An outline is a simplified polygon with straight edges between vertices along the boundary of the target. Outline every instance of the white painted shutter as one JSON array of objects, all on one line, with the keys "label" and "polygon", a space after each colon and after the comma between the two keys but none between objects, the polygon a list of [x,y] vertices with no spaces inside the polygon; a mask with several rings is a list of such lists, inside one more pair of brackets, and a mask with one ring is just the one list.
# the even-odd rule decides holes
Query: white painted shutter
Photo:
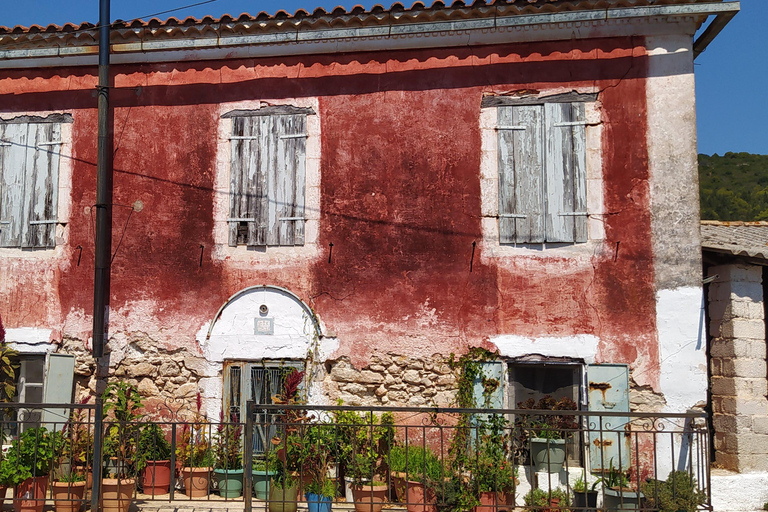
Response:
[{"label": "white painted shutter", "polygon": [[[67,404],[72,403],[73,393],[75,358],[72,354],[49,353],[47,357],[43,394],[43,402],[49,404]],[[68,420],[69,414],[69,409],[43,409],[42,414],[43,426],[50,430],[60,431]]]},{"label": "white painted shutter", "polygon": [[2,160],[0,190],[0,247],[17,247],[21,246],[22,220],[22,209],[24,193],[24,177],[26,162],[27,125],[22,123],[12,123],[8,124],[0,124],[0,135]]},{"label": "white painted shutter", "polygon": [[543,144],[543,107],[539,105],[499,107],[497,111],[498,122],[499,186],[499,221],[500,243],[540,243],[545,241],[544,220],[543,170],[544,163]]},{"label": "white painted shutter", "polygon": [[[289,115],[274,115],[250,116],[233,118],[233,131],[230,186],[231,190],[229,234],[229,245],[234,246],[244,242],[249,246],[304,245],[304,219],[306,120],[305,114]],[[241,222],[234,219],[247,219],[248,233],[244,240],[238,240],[238,227]]]},{"label": "white painted shutter", "polygon": [[545,172],[546,178],[546,242],[585,242],[587,238],[585,151],[584,103],[549,103],[544,106],[545,110],[546,158]]},{"label": "white painted shutter", "polygon": [[61,136],[61,125],[57,123],[29,123],[28,128],[28,134],[27,138],[29,145],[26,152],[25,190],[23,212],[24,223],[22,234],[22,247],[55,247],[55,222],[57,218],[58,173]]},{"label": "white painted shutter", "polygon": [[24,247],[35,248],[55,246],[55,224],[57,217],[58,173],[61,136],[61,125],[57,123],[10,123],[0,126],[0,200],[0,247]]}]

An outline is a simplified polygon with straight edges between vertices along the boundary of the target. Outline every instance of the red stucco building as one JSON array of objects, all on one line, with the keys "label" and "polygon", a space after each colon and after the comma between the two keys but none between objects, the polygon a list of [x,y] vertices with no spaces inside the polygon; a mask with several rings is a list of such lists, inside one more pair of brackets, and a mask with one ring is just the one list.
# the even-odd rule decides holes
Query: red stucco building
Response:
[{"label": "red stucco building", "polygon": [[[702,311],[693,60],[710,38],[693,41],[694,31],[712,14],[717,28],[735,10],[726,3],[684,0],[617,2],[514,0],[503,2],[342,10],[117,24],[112,33],[114,132],[114,218],[109,371],[134,381],[148,398],[185,397],[200,391],[212,417],[220,407],[240,407],[248,397],[270,396],[280,365],[306,366],[311,401],[360,404],[447,405],[453,400],[456,381],[444,365],[447,356],[479,345],[499,352],[504,360],[504,405],[550,391],[574,396],[586,408],[585,376],[607,370],[618,379],[626,409],[677,412],[705,403],[707,380]],[[96,28],[87,25],[0,29],[0,309],[11,342],[32,361],[48,352],[76,353],[76,382],[94,390],[91,344],[96,156]],[[540,379],[546,362],[550,379]]]}]

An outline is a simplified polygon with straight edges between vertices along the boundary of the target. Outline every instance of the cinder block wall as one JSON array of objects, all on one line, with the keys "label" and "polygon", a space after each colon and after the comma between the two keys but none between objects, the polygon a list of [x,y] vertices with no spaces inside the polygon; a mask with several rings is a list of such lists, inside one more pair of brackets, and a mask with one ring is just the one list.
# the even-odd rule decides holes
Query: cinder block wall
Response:
[{"label": "cinder block wall", "polygon": [[713,406],[714,442],[717,462],[727,469],[743,472],[768,470],[768,385],[766,361],[766,335],[763,302],[762,267],[744,264],[730,264],[710,268],[708,273],[720,275],[710,286],[709,292],[711,389]]}]

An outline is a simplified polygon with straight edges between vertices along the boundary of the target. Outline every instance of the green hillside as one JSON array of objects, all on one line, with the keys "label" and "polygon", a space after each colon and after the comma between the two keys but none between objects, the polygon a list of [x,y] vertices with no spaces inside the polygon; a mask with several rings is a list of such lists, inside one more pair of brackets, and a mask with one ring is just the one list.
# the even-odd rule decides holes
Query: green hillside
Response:
[{"label": "green hillside", "polygon": [[701,211],[701,218],[708,220],[741,220],[745,221],[760,220],[768,220],[768,155],[759,155],[747,153],[728,153],[721,156],[716,154],[711,156],[701,154],[698,156],[699,168]]}]

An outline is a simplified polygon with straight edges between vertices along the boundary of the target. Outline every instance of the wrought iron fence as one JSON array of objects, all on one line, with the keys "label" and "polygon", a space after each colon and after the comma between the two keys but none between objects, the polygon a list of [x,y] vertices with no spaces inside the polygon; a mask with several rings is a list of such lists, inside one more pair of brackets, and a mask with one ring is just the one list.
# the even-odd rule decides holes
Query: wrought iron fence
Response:
[{"label": "wrought iron fence", "polygon": [[[380,408],[329,406],[264,405],[249,403],[244,421],[210,421],[196,411],[178,411],[163,420],[122,421],[108,413],[98,433],[98,407],[74,404],[2,405],[3,442],[10,445],[0,465],[0,484],[15,485],[14,498],[30,512],[53,500],[58,510],[78,511],[83,504],[101,508],[107,501],[119,507],[138,501],[242,501],[246,512],[259,505],[273,512],[291,512],[299,505],[326,510],[333,501],[353,502],[358,512],[377,512],[386,504],[412,512],[532,510],[586,511],[641,510],[680,511],[711,510],[707,422],[703,413],[655,414],[520,409]],[[94,464],[95,443],[100,443],[101,460]]]}]

